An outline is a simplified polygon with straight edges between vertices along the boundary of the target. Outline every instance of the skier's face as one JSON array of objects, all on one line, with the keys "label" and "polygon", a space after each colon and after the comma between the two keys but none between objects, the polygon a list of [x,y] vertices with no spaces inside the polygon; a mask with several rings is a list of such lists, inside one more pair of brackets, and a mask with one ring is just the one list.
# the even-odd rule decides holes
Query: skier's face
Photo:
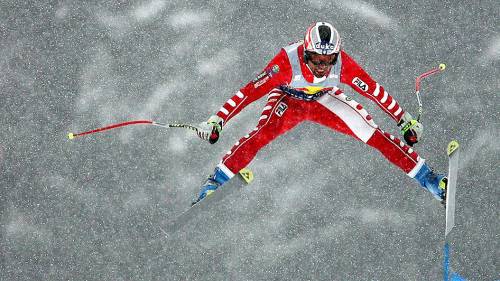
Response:
[{"label": "skier's face", "polygon": [[309,53],[310,58],[307,63],[312,72],[316,77],[320,78],[324,76],[329,73],[330,70],[336,59],[337,54],[329,55],[323,55],[311,53],[310,55]]}]

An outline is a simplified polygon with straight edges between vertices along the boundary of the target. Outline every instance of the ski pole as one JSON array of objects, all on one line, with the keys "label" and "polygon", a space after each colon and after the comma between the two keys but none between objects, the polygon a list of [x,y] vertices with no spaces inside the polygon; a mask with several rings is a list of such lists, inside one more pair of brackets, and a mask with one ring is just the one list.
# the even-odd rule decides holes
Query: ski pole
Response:
[{"label": "ski pole", "polygon": [[423,111],[422,104],[420,97],[420,81],[424,78],[426,77],[445,70],[446,66],[443,62],[439,66],[428,71],[423,73],[416,78],[415,89],[415,93],[417,98],[418,106],[418,112],[417,119],[415,120],[419,121]]},{"label": "ski pole", "polygon": [[[157,126],[165,128],[183,128],[191,130],[198,134],[201,130],[197,127],[189,124],[178,123],[174,123],[168,124],[157,122],[150,120],[131,120],[133,121],[128,121],[114,124],[79,133],[70,133],[67,135],[70,140],[79,137],[109,130],[131,125],[141,124]],[[219,136],[219,132],[214,128],[209,138],[209,142],[212,144],[218,141]]]}]

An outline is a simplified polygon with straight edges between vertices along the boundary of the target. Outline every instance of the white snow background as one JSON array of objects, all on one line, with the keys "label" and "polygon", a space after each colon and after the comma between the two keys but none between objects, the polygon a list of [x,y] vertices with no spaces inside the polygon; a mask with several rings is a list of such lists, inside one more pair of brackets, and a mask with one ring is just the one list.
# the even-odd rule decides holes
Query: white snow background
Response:
[{"label": "white snow background", "polygon": [[[188,209],[203,180],[232,145],[256,125],[264,100],[257,101],[226,125],[219,143],[213,145],[200,141],[190,132],[138,125],[68,141],[67,132],[77,132],[132,119],[151,119],[161,122],[203,122],[243,85],[254,78],[281,47],[302,38],[305,30],[313,21],[324,20],[334,24],[343,38],[343,47],[410,112],[415,112],[414,80],[417,75],[445,62],[447,71],[422,81],[424,139],[414,148],[438,171],[447,171],[445,148],[449,140],[458,139],[462,145],[457,202],[456,226],[451,235],[452,269],[469,280],[499,280],[499,197],[499,11],[498,1],[320,1],[156,1],[24,1],[4,0],[0,6],[0,280],[442,280],[444,210],[433,197],[367,145],[317,125],[306,122],[263,149],[249,166],[257,177],[251,185],[186,224],[182,232],[162,239],[158,225]],[[354,99],[363,104],[383,129],[398,135],[397,125],[372,103],[351,90],[345,89]]]}]

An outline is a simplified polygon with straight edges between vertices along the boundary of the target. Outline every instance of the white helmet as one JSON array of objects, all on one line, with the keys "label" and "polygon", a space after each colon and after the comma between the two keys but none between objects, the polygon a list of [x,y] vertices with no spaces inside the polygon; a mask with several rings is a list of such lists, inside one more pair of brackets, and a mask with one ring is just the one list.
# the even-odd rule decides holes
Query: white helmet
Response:
[{"label": "white helmet", "polygon": [[338,32],[330,23],[322,22],[316,22],[307,29],[304,40],[304,48],[306,52],[311,52],[323,55],[327,55],[338,54],[341,48],[341,39]]}]

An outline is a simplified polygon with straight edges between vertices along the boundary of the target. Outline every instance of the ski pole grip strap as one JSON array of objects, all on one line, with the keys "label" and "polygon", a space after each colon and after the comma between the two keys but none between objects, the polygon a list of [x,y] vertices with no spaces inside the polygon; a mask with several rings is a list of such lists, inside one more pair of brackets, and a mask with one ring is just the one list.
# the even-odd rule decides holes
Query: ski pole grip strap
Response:
[{"label": "ski pole grip strap", "polygon": [[411,121],[406,123],[402,128],[401,130],[403,134],[404,134],[416,124],[418,122],[415,120],[411,120]]}]

